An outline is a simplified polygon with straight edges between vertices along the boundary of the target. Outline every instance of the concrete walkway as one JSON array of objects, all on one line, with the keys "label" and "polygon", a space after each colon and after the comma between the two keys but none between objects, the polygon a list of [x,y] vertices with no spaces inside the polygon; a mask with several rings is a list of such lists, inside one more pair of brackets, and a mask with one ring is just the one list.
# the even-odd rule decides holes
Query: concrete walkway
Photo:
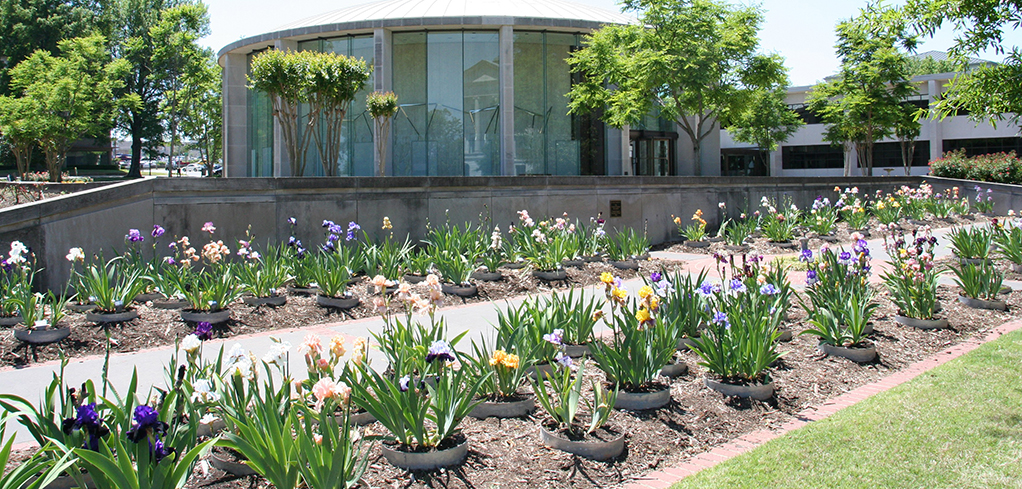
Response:
[{"label": "concrete walkway", "polygon": [[[268,331],[255,334],[208,341],[203,345],[203,357],[214,360],[221,347],[228,352],[236,343],[261,358],[276,338],[291,343],[290,367],[299,377],[305,370],[304,359],[295,351],[307,334],[319,334],[325,341],[338,334],[346,337],[349,348],[355,337],[371,338],[371,332],[381,332],[385,323],[380,317],[370,318],[318,325],[304,328]],[[129,353],[111,354],[109,380],[116,389],[124,389],[129,383],[133,372],[137,371],[141,396],[147,394],[146,390],[150,385],[166,386],[164,369],[176,351],[172,346]],[[469,342],[486,336],[492,338],[493,325],[497,324],[497,309],[506,307],[505,302],[497,303],[482,303],[444,307],[438,313],[447,323],[450,337],[468,331],[459,349],[463,351],[469,350]],[[58,361],[35,364],[21,369],[6,368],[0,371],[0,393],[17,395],[34,402],[38,400],[60,367]],[[65,372],[66,385],[76,386],[91,378],[99,386],[104,359],[101,355],[72,359]],[[710,255],[663,252],[652,252],[652,258],[685,261],[683,272],[698,273],[705,268],[709,270],[711,277],[716,277],[716,263]],[[887,255],[882,251],[882,239],[871,239],[869,243],[874,265],[871,280],[877,281]],[[940,230],[933,233],[940,239],[936,254],[940,257],[950,255],[944,236],[948,230]],[[376,368],[384,368],[386,363],[382,353],[374,349],[370,355],[371,364]],[[789,278],[798,289],[804,286],[805,272],[792,272]],[[19,443],[30,441],[27,432],[17,424],[16,436]],[[641,284],[641,278],[625,281],[625,287],[634,292]],[[602,287],[589,287],[585,293],[603,295]],[[518,306],[526,297],[518,297],[507,302]],[[1015,288],[1022,288],[1022,282],[1005,283]],[[953,283],[949,277],[942,277],[941,283]],[[606,329],[600,322],[597,332]]]}]

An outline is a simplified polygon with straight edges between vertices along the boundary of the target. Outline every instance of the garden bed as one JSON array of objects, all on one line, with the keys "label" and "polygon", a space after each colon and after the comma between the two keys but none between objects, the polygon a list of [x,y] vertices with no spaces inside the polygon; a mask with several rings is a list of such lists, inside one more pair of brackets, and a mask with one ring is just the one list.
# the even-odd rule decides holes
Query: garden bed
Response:
[{"label": "garden bed", "polygon": [[[362,276],[351,289],[364,299],[358,307],[345,311],[332,310],[317,306],[315,296],[289,295],[286,305],[275,307],[251,307],[238,302],[232,305],[232,321],[214,328],[214,337],[220,338],[266,331],[306,327],[374,316],[371,303],[366,299],[369,280]],[[127,323],[111,325],[111,352],[130,353],[142,349],[168,346],[193,331],[194,327],[182,322],[178,311],[154,308],[150,305],[135,305],[140,318]],[[501,270],[505,278],[497,282],[478,282],[479,295],[469,298],[447,296],[444,303],[448,306],[484,302],[498,302],[527,294],[545,293],[552,290],[551,285],[534,278],[526,267],[518,270]],[[617,269],[606,263],[587,263],[583,269],[568,268],[568,280],[552,284],[558,290],[570,287],[586,287],[598,284],[601,272],[609,272],[626,280],[640,274],[647,276],[663,267],[670,271],[678,269],[683,262],[653,259],[641,262],[639,271]],[[58,346],[71,358],[105,353],[106,336],[102,328],[86,320],[85,314],[71,314],[61,322],[71,327],[72,334]],[[34,353],[14,337],[12,328],[0,328],[0,367],[23,366],[36,362],[59,359],[59,348],[55,345],[37,348]],[[425,291],[424,285],[412,285],[413,291]]]},{"label": "garden bed", "polygon": [[[626,453],[610,462],[593,462],[540,446],[537,430],[545,415],[541,410],[526,419],[467,419],[461,424],[471,443],[468,459],[460,466],[449,470],[415,473],[414,478],[384,462],[377,449],[365,480],[369,487],[613,487],[655,470],[673,466],[687,458],[756,430],[779,427],[797,413],[865,384],[875,382],[952,345],[977,336],[1021,314],[1022,292],[1008,294],[1009,313],[973,310],[958,304],[950,287],[940,287],[939,296],[945,310],[940,315],[951,319],[950,329],[923,332],[893,322],[894,308],[886,298],[879,299],[881,305],[876,314],[874,340],[880,356],[878,361],[860,365],[841,358],[821,358],[816,351],[816,338],[797,335],[779,348],[786,353],[781,363],[770,372],[779,389],[776,398],[768,402],[728,399],[704,387],[701,380],[705,373],[693,351],[682,354],[691,372],[672,381],[672,401],[667,407],[651,412],[615,412],[609,422],[627,433]],[[253,487],[257,482],[247,478],[233,480],[214,469],[204,476],[198,471],[187,487],[226,489]],[[596,381],[603,381],[603,374],[594,368],[586,370]],[[804,327],[798,320],[789,323],[797,333]],[[374,433],[386,432],[377,424],[367,427]],[[791,317],[804,317],[804,312],[795,307]]]}]

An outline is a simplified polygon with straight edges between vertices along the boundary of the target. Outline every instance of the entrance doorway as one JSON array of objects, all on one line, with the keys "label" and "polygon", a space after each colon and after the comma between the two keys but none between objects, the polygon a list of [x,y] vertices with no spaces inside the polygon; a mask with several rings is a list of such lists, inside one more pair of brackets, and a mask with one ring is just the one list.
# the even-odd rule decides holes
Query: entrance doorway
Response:
[{"label": "entrance doorway", "polygon": [[642,176],[670,176],[675,174],[674,167],[675,140],[668,137],[639,137],[630,140],[631,171],[633,175]]}]

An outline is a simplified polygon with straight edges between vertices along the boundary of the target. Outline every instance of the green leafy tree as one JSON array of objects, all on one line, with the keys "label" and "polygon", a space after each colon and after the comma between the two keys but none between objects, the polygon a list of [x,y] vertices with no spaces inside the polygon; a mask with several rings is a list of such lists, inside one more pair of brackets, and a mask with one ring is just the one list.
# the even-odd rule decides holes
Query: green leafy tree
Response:
[{"label": "green leafy tree", "polygon": [[39,127],[32,123],[32,116],[38,111],[35,100],[29,98],[0,95],[0,134],[7,145],[15,156],[17,172],[20,178],[25,179],[30,166],[34,150],[38,145],[39,134],[38,133]]},{"label": "green leafy tree", "polygon": [[727,129],[735,140],[757,145],[760,149],[764,164],[769,167],[767,159],[769,152],[776,150],[779,144],[788,140],[805,123],[786,103],[786,86],[771,90],[759,90],[752,93],[747,104],[738,108],[737,112],[731,113],[725,118],[729,123]]},{"label": "green leafy tree", "polygon": [[308,146],[314,139],[326,176],[336,176],[341,142],[341,127],[346,111],[354,97],[368,79],[370,72],[364,60],[332,53],[318,53],[309,51],[291,52],[271,49],[253,57],[249,80],[253,87],[269,94],[275,116],[281,127],[285,146],[294,176],[304,176]]},{"label": "green leafy tree", "polygon": [[944,26],[951,26],[956,34],[955,41],[947,53],[963,67],[968,57],[986,49],[1006,54],[1002,62],[994,65],[987,64],[955,76],[941,98],[930,107],[930,114],[941,118],[957,114],[959,110],[968,110],[970,118],[976,121],[988,121],[995,126],[999,122],[1005,121],[1018,126],[1022,112],[1022,85],[1018,82],[1022,77],[1022,54],[1017,46],[1008,45],[1004,34],[1014,32],[1022,21],[1022,2],[1015,0],[909,0],[899,9],[876,9],[888,25],[898,27],[905,26],[924,36],[931,36]]},{"label": "green leafy tree", "polygon": [[896,121],[893,131],[895,137],[899,142],[905,175],[911,175],[911,167],[916,145],[916,139],[921,135],[921,125],[918,121],[919,113],[915,106],[903,103],[901,109],[901,115]]},{"label": "green leafy tree", "polygon": [[0,0],[0,61],[0,94],[10,94],[9,88],[10,76],[6,69],[15,66],[38,50],[44,50],[57,55],[59,41],[70,38],[86,36],[96,32],[106,35],[110,29],[110,12],[104,0]]},{"label": "green leafy tree", "polygon": [[949,59],[936,59],[931,56],[921,57],[910,57],[908,60],[908,72],[911,77],[933,74],[958,72],[965,70],[963,64],[955,60]]},{"label": "green leafy tree", "polygon": [[398,113],[398,100],[396,95],[392,92],[384,92],[374,91],[367,96],[367,110],[374,121],[375,127],[377,158],[378,176],[386,176],[386,152],[391,120]]},{"label": "green leafy tree", "polygon": [[11,70],[11,86],[15,94],[32,100],[28,121],[30,129],[39,138],[51,182],[59,182],[68,150],[74,142],[84,137],[104,135],[112,126],[114,114],[119,106],[129,106],[135,103],[134,97],[115,99],[115,92],[123,86],[122,78],[130,66],[122,60],[111,61],[104,36],[94,36],[66,40],[59,42],[60,57],[43,50],[38,50]]},{"label": "green leafy tree", "polygon": [[183,108],[180,122],[182,131],[185,137],[194,142],[206,165],[206,175],[212,176],[215,163],[220,160],[222,151],[222,82],[220,70],[211,52],[202,67],[185,76],[182,90],[180,97]]},{"label": "green leafy tree", "polygon": [[[167,103],[169,92],[182,89],[179,83],[190,62],[195,62],[197,47],[187,43],[189,39],[197,39],[208,33],[209,21],[204,5],[199,0],[115,0],[114,56],[129,62],[132,68],[125,74],[123,90],[138,98],[138,104],[124,111],[118,119],[118,127],[131,135],[131,162],[128,178],[141,178],[141,160],[143,154],[155,156],[165,134],[176,132],[164,124],[175,119],[166,117],[167,107],[177,107],[178,103]],[[175,53],[174,48],[184,49]]]},{"label": "green leafy tree", "polygon": [[179,121],[182,116],[182,97],[190,88],[184,84],[188,81],[197,81],[212,55],[210,50],[201,47],[197,44],[197,40],[209,33],[209,20],[206,6],[201,3],[184,3],[161,11],[159,20],[149,33],[155,44],[152,55],[153,64],[164,68],[156,75],[157,83],[164,88],[164,95],[160,108],[160,113],[165,123],[164,129],[168,144],[168,175],[173,172],[174,150],[175,146],[180,143],[179,132]]},{"label": "green leafy tree", "polygon": [[701,174],[700,155],[701,144],[717,127],[717,119],[726,113],[739,113],[757,90],[776,88],[785,81],[785,70],[779,57],[758,54],[758,32],[763,19],[762,11],[756,7],[734,6],[719,0],[625,0],[623,10],[633,12],[640,18],[637,25],[607,25],[587,37],[586,47],[574,53],[568,60],[574,71],[583,75],[583,80],[573,86],[570,93],[569,110],[576,115],[604,108],[603,120],[615,127],[636,123],[655,106],[659,107],[661,116],[674,121],[692,142],[695,175]]},{"label": "green leafy tree", "polygon": [[809,109],[818,114],[827,126],[823,137],[832,144],[844,146],[846,154],[845,175],[849,176],[851,172],[849,153],[852,144],[857,149],[860,165],[867,175],[872,175],[874,144],[879,140],[892,135],[895,128],[903,116],[902,101],[917,91],[909,80],[907,56],[899,50],[899,46],[914,48],[914,38],[904,36],[900,30],[888,28],[877,22],[867,13],[861,16],[838,24],[836,51],[841,63],[840,71],[832,80],[815,85],[809,96]]}]

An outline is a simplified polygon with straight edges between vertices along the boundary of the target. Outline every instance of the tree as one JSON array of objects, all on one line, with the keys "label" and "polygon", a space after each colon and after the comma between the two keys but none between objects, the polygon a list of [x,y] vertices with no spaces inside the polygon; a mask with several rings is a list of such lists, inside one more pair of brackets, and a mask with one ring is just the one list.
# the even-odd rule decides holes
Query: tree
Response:
[{"label": "tree", "polygon": [[20,178],[24,180],[29,169],[33,153],[38,144],[39,135],[37,126],[32,123],[33,114],[37,112],[36,101],[29,98],[0,95],[0,133],[15,157],[17,171]]},{"label": "tree", "polygon": [[398,100],[396,95],[392,92],[384,92],[374,91],[367,96],[367,110],[373,119],[375,124],[376,146],[377,152],[376,152],[378,172],[377,176],[386,176],[386,159],[387,139],[389,135],[390,124],[392,119],[398,112]]},{"label": "tree", "polygon": [[180,95],[181,104],[183,108],[180,123],[184,136],[195,142],[206,165],[206,176],[212,176],[215,163],[220,159],[222,151],[222,80],[219,67],[210,52],[201,69],[186,75],[183,84],[184,88]]},{"label": "tree", "polygon": [[986,120],[995,126],[1001,120],[1017,126],[1022,115],[1022,85],[1018,82],[1022,77],[1022,55],[1017,46],[1007,46],[1004,39],[1005,33],[1015,31],[1022,20],[1022,2],[995,0],[909,0],[901,9],[876,9],[888,26],[907,27],[924,36],[931,36],[946,24],[952,26],[956,33],[955,41],[948,54],[962,66],[966,65],[966,58],[988,48],[1007,55],[1000,64],[982,66],[977,69],[956,75],[943,95],[929,110],[931,115],[941,118],[957,114],[959,110],[968,110],[970,118],[978,122]]},{"label": "tree", "polygon": [[903,103],[901,116],[897,120],[893,131],[895,136],[899,142],[905,175],[910,175],[912,163],[914,156],[916,141],[921,132],[921,125],[918,121],[918,109],[912,105]]},{"label": "tree", "polygon": [[9,89],[10,76],[6,68],[13,67],[40,49],[56,55],[58,51],[58,42],[65,39],[90,35],[95,32],[108,35],[110,29],[109,12],[106,0],[0,0],[0,56],[5,62],[0,64],[0,94],[10,94]]},{"label": "tree", "polygon": [[[253,58],[249,78],[252,88],[266,92],[270,97],[275,117],[280,125],[293,176],[304,176],[307,150],[311,141],[315,139],[325,175],[331,176],[336,174],[340,150],[341,128],[345,112],[356,94],[364,85],[370,73],[365,61],[342,55],[307,51],[293,52],[270,49]],[[323,135],[319,132],[322,119]],[[308,105],[300,112],[303,103]]]},{"label": "tree", "polygon": [[771,90],[760,90],[753,92],[747,105],[739,108],[737,112],[729,114],[724,120],[730,121],[727,129],[736,141],[756,144],[760,149],[764,164],[769,167],[767,156],[769,152],[776,150],[779,144],[788,140],[805,123],[786,103],[786,86]]},{"label": "tree", "polygon": [[122,85],[121,78],[130,67],[124,60],[111,61],[104,36],[94,36],[66,40],[59,42],[60,57],[43,50],[38,50],[11,70],[11,87],[16,94],[32,101],[26,122],[37,137],[44,153],[50,181],[59,182],[68,150],[74,142],[84,137],[101,135],[112,126],[114,114],[118,107],[135,103],[134,97],[116,100],[114,94]]},{"label": "tree", "polygon": [[851,173],[849,151],[853,144],[858,153],[860,165],[867,175],[872,175],[874,142],[891,135],[903,114],[902,101],[917,91],[910,82],[907,57],[897,46],[914,47],[914,38],[904,36],[899,30],[886,28],[865,12],[861,17],[839,23],[837,27],[838,42],[835,47],[841,63],[840,71],[832,80],[815,85],[809,96],[809,107],[828,125],[824,138],[832,143],[845,146],[846,155],[845,176]]},{"label": "tree", "polygon": [[583,80],[573,86],[570,92],[569,110],[576,115],[604,108],[603,120],[615,127],[636,123],[656,105],[662,116],[674,121],[692,142],[696,176],[701,174],[700,155],[701,142],[716,129],[717,118],[726,113],[738,113],[756,90],[775,88],[785,80],[785,71],[779,56],[758,55],[758,31],[763,19],[761,10],[755,7],[736,7],[719,0],[624,0],[624,10],[635,12],[639,19],[638,25],[612,25],[604,27],[587,36],[585,47],[572,54],[568,61],[574,71],[583,75]]},{"label": "tree", "polygon": [[150,34],[156,45],[153,50],[152,57],[153,64],[165,68],[154,76],[164,91],[164,95],[160,108],[160,114],[166,122],[165,130],[168,137],[168,175],[172,174],[174,163],[174,146],[179,142],[178,125],[181,114],[181,100],[183,93],[187,89],[184,83],[189,80],[199,81],[202,76],[200,72],[205,69],[212,52],[197,45],[197,40],[209,33],[209,22],[207,8],[201,3],[187,3],[161,10],[159,20],[152,28]]},{"label": "tree", "polygon": [[[209,22],[204,6],[199,0],[115,0],[114,56],[129,62],[133,68],[125,74],[123,91],[137,96],[139,103],[121,114],[118,120],[118,127],[131,135],[131,163],[127,178],[140,178],[142,153],[155,154],[166,132],[175,132],[164,126],[166,104],[168,93],[174,90],[173,81],[178,79],[183,70],[181,58],[165,44],[172,41],[179,45],[186,37],[197,39],[208,32]],[[185,43],[188,51],[181,56],[193,56],[195,51]]]}]

